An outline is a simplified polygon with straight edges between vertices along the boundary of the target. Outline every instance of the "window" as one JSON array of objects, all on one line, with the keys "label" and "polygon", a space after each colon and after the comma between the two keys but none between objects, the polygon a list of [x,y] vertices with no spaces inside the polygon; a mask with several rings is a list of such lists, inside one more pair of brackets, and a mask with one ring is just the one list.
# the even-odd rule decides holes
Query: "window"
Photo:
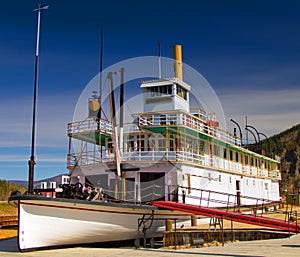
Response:
[{"label": "window", "polygon": [[158,87],[151,87],[150,90],[152,98],[153,97],[158,96]]},{"label": "window", "polygon": [[245,164],[248,165],[249,163],[249,156],[245,155],[244,159],[245,157]]},{"label": "window", "polygon": [[186,147],[188,150],[192,150],[192,142],[194,142],[190,139],[186,139]]},{"label": "window", "polygon": [[240,153],[236,152],[236,161],[239,162],[240,161],[239,154]]},{"label": "window", "polygon": [[167,85],[163,86],[159,86],[158,88],[159,88],[158,90],[160,94],[160,95],[164,96],[162,95],[171,95],[172,93],[172,85]]},{"label": "window", "polygon": [[204,140],[203,151],[207,153],[208,151],[208,143],[209,142],[205,141]]},{"label": "window", "polygon": [[200,153],[203,152],[204,152],[205,141],[200,139],[198,139],[198,149]]},{"label": "window", "polygon": [[223,153],[223,158],[226,159],[227,159],[227,149],[225,147]]},{"label": "window", "polygon": [[219,182],[221,182],[221,174],[219,174]]},{"label": "window", "polygon": [[230,185],[232,182],[232,178],[233,177],[229,176],[229,181]]},{"label": "window", "polygon": [[268,183],[265,183],[265,190],[268,190]]},{"label": "window", "polygon": [[213,155],[218,156],[220,156],[220,147],[217,145],[213,145]]},{"label": "window", "polygon": [[163,96],[172,95],[172,85],[165,85],[163,86],[157,86],[153,87],[145,88],[145,91],[147,95],[147,97],[152,97]]},{"label": "window", "polygon": [[185,99],[186,101],[187,99],[187,90],[178,85],[177,86],[177,95]]},{"label": "window", "polygon": [[208,173],[208,180],[211,181],[212,180],[211,173]]},{"label": "window", "polygon": [[110,139],[107,143],[107,147],[106,148],[108,152],[109,153],[113,153],[114,152],[113,147],[113,143]]},{"label": "window", "polygon": [[173,135],[169,135],[169,145],[170,151],[175,151],[175,140]]},{"label": "window", "polygon": [[230,159],[231,161],[234,160],[234,155],[232,150],[230,150]]},{"label": "window", "polygon": [[[129,136],[128,139],[127,144],[127,148],[129,152],[135,151],[134,150],[134,136]],[[112,147],[112,142],[110,146],[110,143],[108,143],[108,146],[109,148]]]},{"label": "window", "polygon": [[145,141],[145,136],[144,135],[140,135],[140,143],[139,141],[140,145],[140,150],[143,151],[147,151],[148,149],[148,148]]}]

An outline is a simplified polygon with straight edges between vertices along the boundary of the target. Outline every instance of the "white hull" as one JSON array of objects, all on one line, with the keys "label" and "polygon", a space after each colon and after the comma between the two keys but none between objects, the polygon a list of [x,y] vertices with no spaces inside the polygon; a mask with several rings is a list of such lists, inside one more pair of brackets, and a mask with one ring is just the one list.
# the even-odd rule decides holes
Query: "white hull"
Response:
[{"label": "white hull", "polygon": [[[154,211],[154,218],[184,218],[186,225],[190,224],[189,215],[183,213],[160,210],[147,206],[140,207],[140,206],[116,204],[96,203],[98,204],[71,201],[45,200],[19,200],[19,235],[18,240],[20,251],[49,247],[54,247],[78,244],[83,244],[129,240],[138,238],[138,219],[143,217],[143,215],[150,215]],[[151,237],[160,234],[161,236],[165,225],[165,220],[154,220],[152,226],[147,232],[147,237]],[[184,221],[178,222],[178,228]]]}]

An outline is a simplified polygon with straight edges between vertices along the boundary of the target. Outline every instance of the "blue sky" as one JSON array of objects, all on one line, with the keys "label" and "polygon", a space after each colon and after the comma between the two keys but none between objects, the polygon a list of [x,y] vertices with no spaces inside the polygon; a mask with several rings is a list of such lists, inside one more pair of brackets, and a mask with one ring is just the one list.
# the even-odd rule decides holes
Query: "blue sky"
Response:
[{"label": "blue sky", "polygon": [[[172,58],[172,46],[179,42],[183,47],[183,62],[194,68],[204,76],[216,92],[223,106],[228,129],[232,131],[231,117],[243,126],[246,114],[250,124],[269,136],[273,135],[299,123],[300,97],[300,35],[299,31],[300,19],[300,1],[230,1],[202,0],[170,1],[100,1],[92,0],[86,1],[46,0],[41,3],[50,7],[42,13],[40,49],[40,66],[37,127],[37,160],[35,178],[39,179],[66,172],[67,136],[67,123],[72,120],[77,99],[87,84],[99,72],[99,58],[100,28],[104,27],[104,68],[126,59],[141,56],[152,56],[157,54],[157,42],[161,43],[162,56]],[[31,11],[37,7],[37,1],[26,0],[0,1],[0,75],[1,94],[0,99],[0,179],[27,179],[28,168],[27,163],[30,155],[31,125],[31,116],[35,52],[36,24],[36,13]]]}]

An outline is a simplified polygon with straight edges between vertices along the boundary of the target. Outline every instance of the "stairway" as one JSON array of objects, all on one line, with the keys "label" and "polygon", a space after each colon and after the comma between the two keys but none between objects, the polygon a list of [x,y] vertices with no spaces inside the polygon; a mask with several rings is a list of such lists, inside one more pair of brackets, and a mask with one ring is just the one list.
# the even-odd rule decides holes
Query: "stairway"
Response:
[{"label": "stairway", "polygon": [[272,228],[284,231],[294,232],[296,233],[300,232],[300,225],[294,223],[286,222],[282,220],[274,219],[252,215],[229,211],[213,208],[198,206],[194,205],[175,202],[167,201],[154,201],[153,205],[163,209],[174,210],[189,213],[195,215],[199,215],[203,216],[220,218],[233,221]]}]

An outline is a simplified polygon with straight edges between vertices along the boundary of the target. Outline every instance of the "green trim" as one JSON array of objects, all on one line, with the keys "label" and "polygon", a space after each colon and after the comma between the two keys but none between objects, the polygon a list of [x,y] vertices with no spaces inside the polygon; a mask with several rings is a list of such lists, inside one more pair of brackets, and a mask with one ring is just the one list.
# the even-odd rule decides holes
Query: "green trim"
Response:
[{"label": "green trim", "polygon": [[210,135],[195,130],[184,126],[161,126],[157,125],[159,126],[150,126],[144,127],[144,129],[155,133],[159,133],[166,134],[166,130],[168,129],[168,134],[179,135],[183,133],[189,138],[195,139],[196,138],[202,139],[214,144],[221,146],[239,153],[241,153],[250,157],[258,158],[259,159],[263,161],[268,161],[271,163],[278,163],[278,162],[274,160],[251,151],[235,145],[225,142]]},{"label": "green trim", "polygon": [[[72,138],[74,138],[78,140],[85,141],[89,143],[96,144],[98,145],[99,140],[100,136],[99,138],[100,133],[96,132],[83,132],[81,133],[77,133],[72,135]],[[107,134],[101,133],[101,145],[105,145],[105,139],[107,138],[111,138],[111,135]]]}]

